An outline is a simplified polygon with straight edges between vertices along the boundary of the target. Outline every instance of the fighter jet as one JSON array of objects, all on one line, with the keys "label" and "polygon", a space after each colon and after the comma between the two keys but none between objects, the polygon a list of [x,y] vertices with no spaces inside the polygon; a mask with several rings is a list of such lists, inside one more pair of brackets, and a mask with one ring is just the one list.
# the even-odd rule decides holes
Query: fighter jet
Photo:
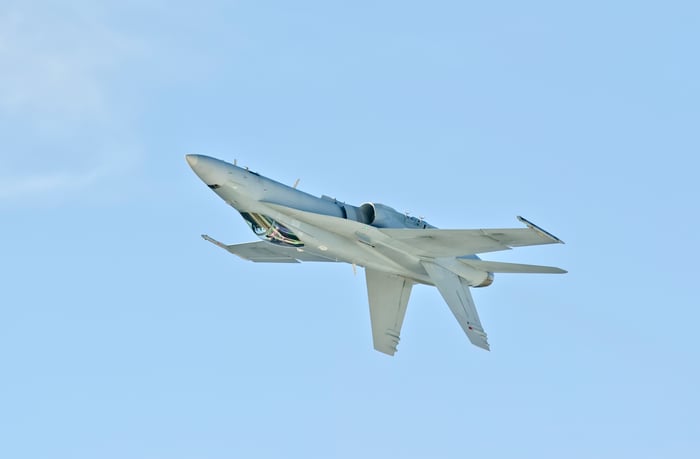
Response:
[{"label": "fighter jet", "polygon": [[403,321],[413,285],[422,284],[436,286],[471,343],[486,350],[490,349],[469,288],[487,287],[493,283],[495,273],[567,273],[562,269],[554,267],[487,261],[480,259],[477,254],[510,249],[516,247],[559,243],[563,241],[522,217],[516,217],[525,227],[501,229],[438,229],[424,220],[397,211],[386,205],[370,202],[355,207],[324,195],[319,198],[296,189],[298,183],[288,186],[241,167],[208,156],[189,154],[186,159],[192,169],[205,184],[224,201],[238,211],[260,241],[227,245],[203,234],[204,239],[246,260],[273,263],[324,262],[343,262],[364,268],[366,280],[374,349],[389,355],[396,353]]}]

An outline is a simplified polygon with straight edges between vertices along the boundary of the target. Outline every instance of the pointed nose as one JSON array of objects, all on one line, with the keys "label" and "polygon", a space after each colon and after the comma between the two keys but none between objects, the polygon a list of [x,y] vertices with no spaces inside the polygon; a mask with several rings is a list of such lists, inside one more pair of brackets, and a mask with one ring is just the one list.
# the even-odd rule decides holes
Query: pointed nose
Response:
[{"label": "pointed nose", "polygon": [[185,155],[186,160],[191,168],[193,168],[197,165],[198,161],[198,155],[190,154],[186,154],[188,155]]},{"label": "pointed nose", "polygon": [[227,181],[227,171],[231,166],[227,163],[223,161],[203,155],[189,154],[185,156],[185,158],[189,165],[197,176],[206,184],[211,187],[216,185],[221,186]]}]

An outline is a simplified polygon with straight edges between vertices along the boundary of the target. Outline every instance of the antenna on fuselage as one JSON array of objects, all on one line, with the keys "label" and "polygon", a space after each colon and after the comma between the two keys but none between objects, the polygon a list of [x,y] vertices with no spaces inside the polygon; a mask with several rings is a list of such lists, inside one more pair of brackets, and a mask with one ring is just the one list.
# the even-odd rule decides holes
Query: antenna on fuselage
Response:
[{"label": "antenna on fuselage", "polygon": [[293,188],[296,189],[300,181],[300,178],[296,179],[295,184],[294,182]]},{"label": "antenna on fuselage", "polygon": [[236,166],[237,166],[237,159],[234,158],[233,165]]}]

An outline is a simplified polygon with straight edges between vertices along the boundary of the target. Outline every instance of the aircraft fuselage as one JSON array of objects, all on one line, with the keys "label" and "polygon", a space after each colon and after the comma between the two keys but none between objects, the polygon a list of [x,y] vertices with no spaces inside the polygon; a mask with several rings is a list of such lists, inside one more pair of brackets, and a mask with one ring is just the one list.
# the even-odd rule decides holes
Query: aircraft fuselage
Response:
[{"label": "aircraft fuselage", "polygon": [[[249,215],[267,217],[274,222],[269,228],[260,225],[261,231],[254,231],[258,237],[271,242],[294,246],[294,242],[277,236],[274,224],[287,229],[302,242],[296,246],[298,251],[310,250],[331,259],[355,265],[398,274],[424,284],[433,285],[418,257],[392,248],[384,247],[378,251],[376,244],[362,240],[362,236],[354,234],[354,241],[336,233],[298,218],[293,211],[299,211],[343,219],[357,215],[362,207],[355,207],[325,196],[320,198],[235,165],[210,157],[199,155],[187,155],[189,164],[201,179],[223,200],[238,211],[250,225]],[[406,228],[435,228],[426,222],[397,212],[383,205],[381,209],[395,212],[392,222]]]},{"label": "aircraft fuselage", "polygon": [[494,272],[521,273],[565,273],[561,268],[480,260],[477,254],[523,246],[562,243],[559,239],[526,219],[518,217],[526,228],[472,229],[439,230],[420,219],[403,214],[383,204],[371,203],[353,206],[325,196],[319,198],[224,161],[200,155],[187,155],[187,161],[200,179],[222,199],[237,210],[252,230],[263,241],[226,245],[204,234],[204,239],[242,258],[255,262],[292,263],[305,262],[344,262],[365,268],[374,348],[391,356],[396,352],[401,328],[412,287],[415,283],[435,285],[470,341],[476,346],[488,350],[489,344],[470,292],[470,287],[484,287],[492,284]]}]

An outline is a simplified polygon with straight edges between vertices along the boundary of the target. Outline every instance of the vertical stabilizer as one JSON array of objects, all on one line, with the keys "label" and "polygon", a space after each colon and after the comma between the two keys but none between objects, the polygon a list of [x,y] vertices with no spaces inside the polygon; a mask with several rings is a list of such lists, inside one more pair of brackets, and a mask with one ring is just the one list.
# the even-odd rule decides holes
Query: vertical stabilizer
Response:
[{"label": "vertical stabilizer", "polygon": [[429,276],[447,303],[455,317],[471,342],[473,344],[486,350],[490,350],[486,334],[482,326],[472,297],[467,283],[454,273],[439,265],[428,261],[423,261],[422,263]]},{"label": "vertical stabilizer", "polygon": [[395,355],[400,338],[400,333],[413,283],[404,277],[365,268],[374,348],[378,351],[390,355]]}]

